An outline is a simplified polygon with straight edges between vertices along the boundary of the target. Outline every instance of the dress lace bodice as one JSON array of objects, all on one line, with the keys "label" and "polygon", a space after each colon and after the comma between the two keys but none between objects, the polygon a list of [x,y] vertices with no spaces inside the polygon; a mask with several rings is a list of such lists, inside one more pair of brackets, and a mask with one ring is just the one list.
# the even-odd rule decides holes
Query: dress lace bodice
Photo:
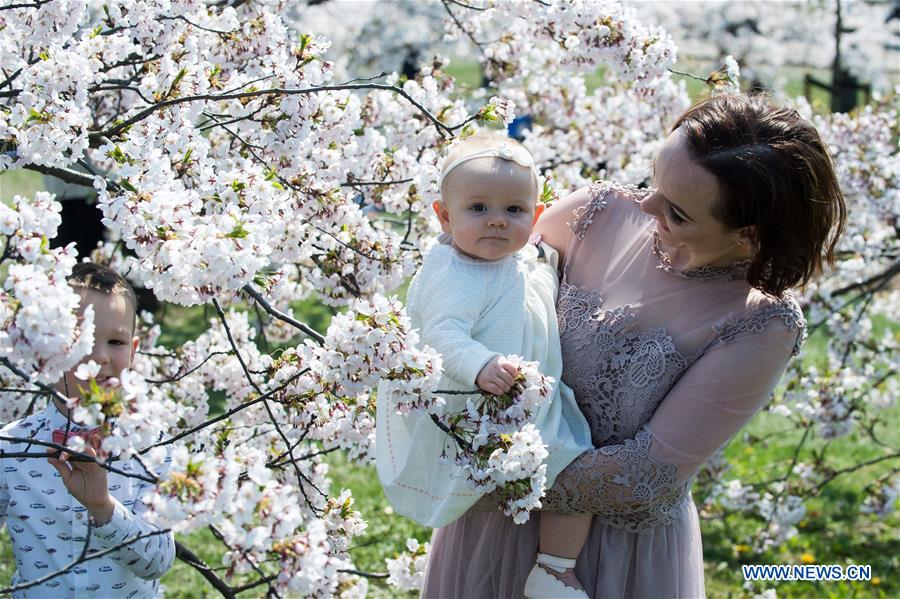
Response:
[{"label": "dress lace bodice", "polygon": [[592,440],[595,446],[619,443],[634,436],[641,425],[647,422],[662,396],[689,363],[676,348],[672,339],[663,329],[640,330],[636,325],[636,315],[628,304],[608,311],[602,308],[603,300],[598,292],[565,283],[561,288],[557,304],[563,359],[563,379],[574,391],[579,405],[591,426]]},{"label": "dress lace bodice", "polygon": [[708,456],[730,439],[765,402],[792,353],[797,352],[804,327],[802,313],[792,297],[772,299],[751,288],[742,277],[747,265],[683,272],[672,268],[656,237],[654,221],[636,206],[645,191],[606,183],[593,186],[586,194],[570,196],[568,206],[558,208],[545,227],[558,226],[559,219],[569,216],[569,239],[564,258],[564,274],[557,305],[564,368],[562,379],[574,392],[579,406],[589,423],[595,450],[583,454],[562,473],[544,499],[544,509],[561,513],[589,511],[608,525],[644,534],[659,526],[673,524],[698,469]]}]

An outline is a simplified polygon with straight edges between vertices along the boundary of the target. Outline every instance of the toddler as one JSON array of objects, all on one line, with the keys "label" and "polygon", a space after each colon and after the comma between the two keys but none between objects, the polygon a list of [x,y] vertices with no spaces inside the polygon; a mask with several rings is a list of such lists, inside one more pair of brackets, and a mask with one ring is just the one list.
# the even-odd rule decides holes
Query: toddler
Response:
[{"label": "toddler", "polygon": [[[504,357],[515,354],[539,363],[542,373],[559,381],[562,367],[555,303],[558,289],[555,252],[547,246],[528,245],[533,226],[544,206],[538,204],[538,177],[530,152],[513,140],[497,134],[478,134],[456,143],[446,158],[441,181],[441,198],[433,206],[445,234],[426,256],[409,289],[406,309],[423,342],[443,355],[444,374],[439,389],[472,390],[475,386],[488,393],[501,396],[513,386],[516,367]],[[434,528],[456,520],[477,501],[480,495],[465,486],[465,482],[441,456],[453,454],[447,437],[426,415],[397,416],[384,396],[378,399],[376,433],[377,469],[388,499],[399,513]],[[590,514],[566,516],[540,513],[541,551],[525,585],[525,597],[586,597],[571,570],[590,529]],[[562,469],[591,446],[589,429],[568,388],[557,382],[551,402],[537,414],[535,424],[548,448],[546,482],[550,486]],[[451,395],[447,399],[449,409],[460,410],[466,399]]]},{"label": "toddler", "polygon": [[[163,533],[140,517],[145,509],[140,497],[154,486],[139,479],[108,472],[94,462],[74,461],[65,451],[59,457],[0,459],[0,526],[7,522],[16,563],[12,586],[34,584],[15,593],[13,597],[156,597],[160,578],[172,565],[176,554],[173,534]],[[139,341],[134,335],[136,299],[133,291],[123,277],[105,266],[83,262],[75,267],[68,283],[81,294],[80,313],[89,305],[93,306],[95,330],[92,353],[86,359],[101,365],[96,381],[101,383],[129,368]],[[42,411],[3,426],[0,436],[32,439],[63,444],[73,433],[87,439],[82,453],[96,457],[100,452],[101,433],[74,422],[65,403],[54,397]],[[54,387],[67,397],[80,397],[87,383],[76,378],[72,369]],[[76,561],[87,543],[87,556],[118,546],[142,535],[150,535],[100,557],[81,562],[60,575],[36,582]],[[0,450],[16,452],[34,452],[44,446],[0,441]],[[115,464],[122,472],[146,473],[135,459]],[[57,454],[50,447],[47,454]]]}]

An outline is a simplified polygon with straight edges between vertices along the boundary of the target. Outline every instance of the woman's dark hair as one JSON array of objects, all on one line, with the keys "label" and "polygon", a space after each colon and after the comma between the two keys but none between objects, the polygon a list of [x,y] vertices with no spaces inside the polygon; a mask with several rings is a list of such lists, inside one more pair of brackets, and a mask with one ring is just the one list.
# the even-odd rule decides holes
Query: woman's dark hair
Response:
[{"label": "woman's dark hair", "polygon": [[757,252],[747,272],[747,280],[750,285],[770,295],[780,296],[789,288],[804,284],[822,272],[823,262],[833,264],[835,247],[846,223],[846,209],[829,150],[813,125],[791,108],[774,103],[764,94],[747,95],[716,95],[696,104],[679,117],[672,130],[681,129],[685,136],[692,159],[717,177],[721,199],[713,215],[729,229],[754,227],[753,243]]}]

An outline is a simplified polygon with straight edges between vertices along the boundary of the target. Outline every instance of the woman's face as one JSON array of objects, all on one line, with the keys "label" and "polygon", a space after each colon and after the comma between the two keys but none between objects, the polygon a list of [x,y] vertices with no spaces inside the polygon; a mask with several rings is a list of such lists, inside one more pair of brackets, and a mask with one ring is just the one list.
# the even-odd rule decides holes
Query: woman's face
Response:
[{"label": "woman's face", "polygon": [[691,159],[684,135],[680,129],[670,134],[656,158],[654,165],[653,183],[654,191],[641,202],[642,210],[656,218],[658,230],[662,244],[667,251],[675,250],[682,268],[692,268],[705,265],[724,266],[752,256],[752,251],[747,231],[727,229],[712,213],[720,199],[717,179],[714,175],[697,164]]}]

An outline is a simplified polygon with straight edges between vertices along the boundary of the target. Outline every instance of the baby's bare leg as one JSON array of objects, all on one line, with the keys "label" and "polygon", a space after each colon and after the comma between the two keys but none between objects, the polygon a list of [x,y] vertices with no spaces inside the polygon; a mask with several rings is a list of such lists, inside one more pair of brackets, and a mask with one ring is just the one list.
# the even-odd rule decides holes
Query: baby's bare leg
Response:
[{"label": "baby's bare leg", "polygon": [[590,529],[592,514],[582,514],[560,515],[547,512],[541,512],[540,531],[540,552],[564,558],[577,558],[587,538]]},{"label": "baby's bare leg", "polygon": [[[560,515],[547,512],[541,512],[540,531],[540,553],[571,559],[577,558],[586,541],[590,529],[592,514],[582,514]],[[568,585],[577,588],[582,588],[582,585],[578,582],[573,570],[567,570],[561,574],[548,568],[547,570]]]}]

